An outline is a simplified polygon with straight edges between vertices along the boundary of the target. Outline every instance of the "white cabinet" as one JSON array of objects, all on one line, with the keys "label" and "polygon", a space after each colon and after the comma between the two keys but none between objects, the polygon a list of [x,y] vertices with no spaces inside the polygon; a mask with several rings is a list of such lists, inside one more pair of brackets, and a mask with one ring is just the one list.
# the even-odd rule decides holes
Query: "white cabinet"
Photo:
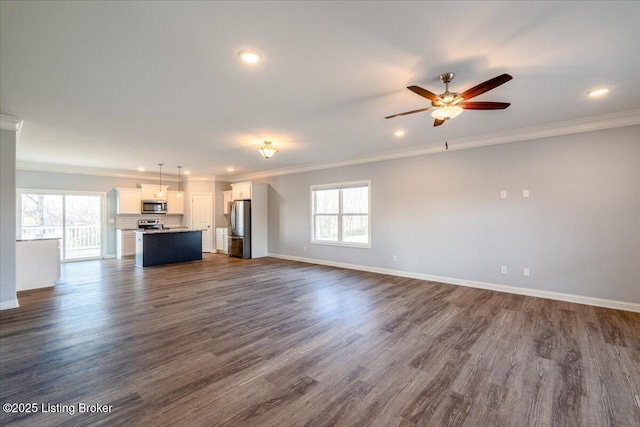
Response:
[{"label": "white cabinet", "polygon": [[28,240],[16,242],[16,290],[21,291],[55,286],[55,282],[60,278],[60,239],[45,239],[43,240]]},{"label": "white cabinet", "polygon": [[116,258],[121,259],[122,257],[131,256],[135,255],[135,230],[117,230],[116,239]]},{"label": "white cabinet", "polygon": [[138,189],[120,188],[116,188],[116,214],[141,214],[141,191]]},{"label": "white cabinet", "polygon": [[167,191],[167,215],[184,215],[184,193],[176,191]]},{"label": "white cabinet", "polygon": [[224,227],[225,228],[216,228],[216,251],[223,253],[228,253],[228,228]]},{"label": "white cabinet", "polygon": [[268,256],[268,184],[255,182],[243,182],[231,184],[232,190],[234,200],[251,200],[251,258],[257,258]]},{"label": "white cabinet", "polygon": [[[156,185],[152,184],[138,184],[141,194],[141,200],[167,200],[168,186],[163,185],[163,186]],[[162,197],[157,197],[160,190],[164,193]]]},{"label": "white cabinet", "polygon": [[252,182],[243,182],[241,183],[231,184],[232,188],[232,200],[252,200]]},{"label": "white cabinet", "polygon": [[228,215],[230,212],[230,204],[233,199],[232,196],[232,190],[226,190],[228,191],[223,191],[223,214]]},{"label": "white cabinet", "polygon": [[252,258],[259,258],[268,256],[268,184],[251,182],[250,184],[251,198],[251,254]]}]

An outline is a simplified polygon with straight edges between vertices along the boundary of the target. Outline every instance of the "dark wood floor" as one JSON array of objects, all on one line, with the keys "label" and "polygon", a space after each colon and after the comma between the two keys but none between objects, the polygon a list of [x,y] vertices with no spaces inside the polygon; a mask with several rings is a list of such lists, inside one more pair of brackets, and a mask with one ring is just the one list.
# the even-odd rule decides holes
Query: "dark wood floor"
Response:
[{"label": "dark wood floor", "polygon": [[[303,426],[348,425],[371,426],[456,425],[479,426],[640,426],[640,314],[275,259],[241,260],[211,254],[202,261],[143,269],[135,268],[132,260],[90,261],[63,265],[64,282],[53,289],[20,294],[20,309],[0,311],[0,403],[27,403],[73,405],[75,413],[0,414],[1,425],[148,425]],[[78,414],[78,403],[112,405],[108,414]]]}]

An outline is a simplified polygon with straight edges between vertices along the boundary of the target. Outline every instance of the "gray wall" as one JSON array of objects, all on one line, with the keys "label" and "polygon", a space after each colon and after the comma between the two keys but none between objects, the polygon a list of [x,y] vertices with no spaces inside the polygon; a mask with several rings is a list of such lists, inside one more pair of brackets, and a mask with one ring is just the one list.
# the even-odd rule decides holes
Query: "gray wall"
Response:
[{"label": "gray wall", "polygon": [[14,307],[16,299],[16,236],[15,232],[16,228],[16,178],[15,174],[16,152],[16,132],[7,130],[0,130],[0,248],[0,306],[4,308]]},{"label": "gray wall", "polygon": [[[640,303],[640,126],[627,127],[513,143],[267,178],[271,185],[269,197],[269,249],[271,253],[409,272],[629,302]],[[350,181],[371,179],[371,206],[372,248],[368,249],[310,245],[310,185]],[[530,190],[530,199],[522,198],[522,189]],[[500,265],[508,266],[508,275],[500,274]],[[523,277],[524,267],[531,269],[531,277]],[[508,199],[500,199],[500,190],[507,190]]]},{"label": "gray wall", "polygon": [[216,181],[215,186],[215,227],[227,227],[230,225],[228,215],[224,215],[223,210],[223,191],[231,190],[230,182]]}]

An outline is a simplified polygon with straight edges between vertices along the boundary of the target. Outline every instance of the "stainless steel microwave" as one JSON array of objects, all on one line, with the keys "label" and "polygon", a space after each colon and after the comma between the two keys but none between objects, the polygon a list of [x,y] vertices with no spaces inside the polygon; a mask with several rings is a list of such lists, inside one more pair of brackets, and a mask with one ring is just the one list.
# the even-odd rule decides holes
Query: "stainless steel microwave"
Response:
[{"label": "stainless steel microwave", "polygon": [[167,214],[167,202],[160,200],[143,200],[141,203],[141,212],[144,214]]}]

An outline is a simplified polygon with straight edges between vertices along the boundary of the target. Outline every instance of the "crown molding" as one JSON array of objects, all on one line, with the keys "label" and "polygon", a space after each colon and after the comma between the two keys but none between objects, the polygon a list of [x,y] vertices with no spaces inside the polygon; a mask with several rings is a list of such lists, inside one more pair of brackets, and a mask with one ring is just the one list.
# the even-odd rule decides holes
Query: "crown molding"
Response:
[{"label": "crown molding", "polygon": [[189,182],[216,182],[218,178],[214,175],[201,175],[193,176],[195,175],[190,175],[188,181]]},{"label": "crown molding", "polygon": [[16,132],[16,143],[19,139],[22,128],[23,120],[12,116],[4,115],[0,115],[0,130],[7,130]]},{"label": "crown molding", "polygon": [[[640,109],[627,111],[525,128],[458,139],[449,143],[449,151],[543,138],[640,124]],[[388,151],[369,156],[277,169],[236,176],[225,176],[224,181],[233,182],[313,171],[403,158],[444,152],[441,141],[424,144],[419,148]],[[22,161],[18,160],[15,165],[17,170],[114,177],[134,179],[157,179],[160,175],[152,172],[137,172],[124,170],[106,169]],[[0,115],[0,127],[4,130],[16,131],[18,139],[23,121],[15,117]],[[216,175],[187,175],[182,178],[184,182],[217,181]],[[163,174],[163,179],[173,182],[178,182],[177,176]]]},{"label": "crown molding", "polygon": [[[449,151],[544,138],[606,129],[636,125],[640,124],[640,109],[627,111],[560,122],[476,136],[461,138],[449,143]],[[309,164],[302,166],[277,169],[231,177],[229,181],[241,181],[327,169],[416,156],[444,152],[441,142],[426,144],[419,148],[389,151],[366,157],[354,158],[331,162]]]},{"label": "crown molding", "polygon": [[[55,164],[20,161],[16,161],[16,170],[44,172],[97,176],[136,179],[155,180],[159,178],[159,173],[151,172],[135,172],[124,170],[107,169]],[[183,182],[206,180],[215,180],[215,177],[193,177],[189,175],[182,175],[181,180]],[[169,175],[163,172],[162,177],[163,181],[172,182],[178,182],[178,176]]]}]

